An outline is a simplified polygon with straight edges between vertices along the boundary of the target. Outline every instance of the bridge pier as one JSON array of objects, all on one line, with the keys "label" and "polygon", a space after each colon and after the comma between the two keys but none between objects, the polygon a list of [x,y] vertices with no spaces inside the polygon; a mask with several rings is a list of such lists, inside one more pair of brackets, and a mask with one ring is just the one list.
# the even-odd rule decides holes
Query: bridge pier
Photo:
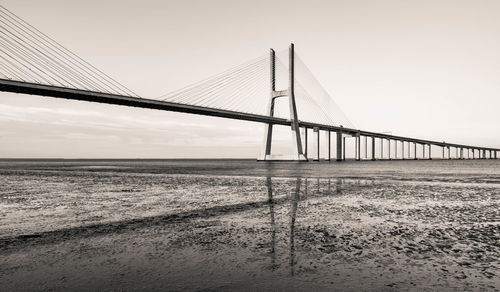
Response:
[{"label": "bridge pier", "polygon": [[419,159],[417,157],[417,144],[418,143],[414,142],[414,160],[415,160]]},{"label": "bridge pier", "polygon": [[357,145],[358,141],[357,140],[357,136],[354,136],[355,140],[354,147],[354,158],[357,162],[358,159],[357,158],[358,153],[357,152]]},{"label": "bridge pier", "polygon": [[430,144],[428,144],[429,150],[429,155],[428,159],[431,160],[432,160],[432,145]]},{"label": "bridge pier", "polygon": [[336,157],[336,161],[342,161],[342,133],[343,132],[339,131],[337,132],[336,133],[336,153],[337,151]]},{"label": "bridge pier", "polygon": [[398,140],[394,140],[394,145],[395,143],[394,148],[394,158],[396,159],[398,158],[397,151],[397,144]]},{"label": "bridge pier", "polygon": [[387,139],[388,143],[388,159],[391,160],[391,142],[390,144],[391,140],[389,139]]},{"label": "bridge pier", "polygon": [[368,136],[364,136],[365,138],[365,158],[367,161],[368,157]]},{"label": "bridge pier", "polygon": [[356,160],[359,161],[361,160],[361,136],[359,132],[358,133],[356,137],[357,146],[356,144],[357,151],[357,156]]},{"label": "bridge pier", "polygon": [[384,159],[383,146],[384,139],[382,138],[380,138],[380,159],[382,160]]},{"label": "bridge pier", "polygon": [[448,159],[451,160],[451,153],[450,146],[447,146],[448,154]]},{"label": "bridge pier", "polygon": [[372,148],[372,153],[371,160],[376,160],[375,153],[375,137],[373,136],[371,136],[372,146],[371,144]]},{"label": "bridge pier", "polygon": [[499,151],[495,151],[494,154],[494,159],[497,159],[497,152]]},{"label": "bridge pier", "polygon": [[403,140],[401,140],[401,154],[402,160],[405,160],[404,152],[405,148],[404,147],[405,141]]},{"label": "bridge pier", "polygon": [[304,151],[306,157],[308,157],[308,128],[306,127],[304,127],[304,136],[305,140],[304,145],[305,150]]},{"label": "bridge pier", "polygon": [[316,137],[315,142],[316,140],[316,157],[312,160],[315,161],[319,161],[320,159],[320,132],[319,128],[315,127],[313,130],[314,134]]},{"label": "bridge pier", "polygon": [[331,161],[331,131],[329,130],[325,133],[327,133],[328,139],[327,138],[328,144],[328,159],[326,160]]},{"label": "bridge pier", "polygon": [[342,156],[343,154],[342,160],[345,161],[346,159],[346,138],[344,135],[343,140],[343,145]]}]

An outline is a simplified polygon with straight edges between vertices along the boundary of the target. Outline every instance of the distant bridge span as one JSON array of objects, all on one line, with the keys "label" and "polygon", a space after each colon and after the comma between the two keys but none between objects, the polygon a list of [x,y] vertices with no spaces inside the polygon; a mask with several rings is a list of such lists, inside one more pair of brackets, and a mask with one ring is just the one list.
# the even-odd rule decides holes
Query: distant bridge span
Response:
[{"label": "distant bridge span", "polygon": [[[47,85],[0,79],[0,91],[52,97],[73,100],[93,102],[134,107],[177,112],[241,120],[276,125],[291,126],[292,121],[288,119],[219,109],[203,107],[150,99],[121,95],[97,92]],[[500,149],[496,148],[482,147],[460,144],[442,142],[387,134],[333,126],[301,121],[299,121],[299,126],[302,128],[319,130],[345,134],[355,137],[366,137],[420,144],[421,145],[432,145],[446,148],[451,147],[459,149],[468,149],[482,151],[484,155],[486,151],[491,152],[490,158],[497,158],[497,153]],[[337,157],[337,160],[344,160],[345,158]],[[361,159],[359,152],[357,159]]]}]

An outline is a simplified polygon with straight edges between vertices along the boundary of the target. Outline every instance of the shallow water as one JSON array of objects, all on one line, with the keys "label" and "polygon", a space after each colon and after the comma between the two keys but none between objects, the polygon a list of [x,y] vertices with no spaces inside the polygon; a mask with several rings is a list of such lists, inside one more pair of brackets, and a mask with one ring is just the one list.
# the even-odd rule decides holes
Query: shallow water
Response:
[{"label": "shallow water", "polygon": [[238,160],[0,160],[0,286],[7,290],[349,290],[415,290],[500,290],[500,160],[394,161],[327,163],[261,163]]}]

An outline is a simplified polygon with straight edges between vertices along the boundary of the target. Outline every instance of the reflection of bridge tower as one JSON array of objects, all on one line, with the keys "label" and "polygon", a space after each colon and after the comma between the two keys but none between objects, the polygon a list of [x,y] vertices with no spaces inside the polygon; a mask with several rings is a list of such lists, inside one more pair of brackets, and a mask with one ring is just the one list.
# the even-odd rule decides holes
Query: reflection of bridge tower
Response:
[{"label": "reflection of bridge tower", "polygon": [[[291,43],[289,50],[289,85],[287,90],[276,90],[275,87],[276,68],[275,64],[276,60],[275,52],[272,48],[270,51],[270,89],[271,93],[268,105],[268,110],[267,114],[271,117],[274,117],[275,107],[275,99],[281,97],[288,96],[289,100],[289,106],[292,136],[292,143],[294,146],[294,153],[289,157],[279,159],[282,160],[286,160],[307,161],[307,157],[303,153],[296,103],[295,101],[294,86],[294,45]],[[273,128],[273,123],[266,124],[264,137],[265,141],[264,150],[259,160],[277,160],[280,158],[271,156],[271,151]]]}]

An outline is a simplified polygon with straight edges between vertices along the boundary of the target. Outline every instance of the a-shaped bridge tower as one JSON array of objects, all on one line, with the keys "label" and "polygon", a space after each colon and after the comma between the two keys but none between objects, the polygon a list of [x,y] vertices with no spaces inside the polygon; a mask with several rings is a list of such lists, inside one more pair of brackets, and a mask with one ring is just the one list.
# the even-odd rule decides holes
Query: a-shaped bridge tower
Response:
[{"label": "a-shaped bridge tower", "polygon": [[[294,56],[294,44],[291,44],[289,48],[289,73],[288,88],[285,90],[276,90],[276,57],[274,49],[270,49],[270,97],[267,112],[270,117],[274,117],[276,99],[282,97],[288,97],[290,117],[290,122],[292,137],[292,141],[294,152],[290,157],[284,159],[303,161],[307,161],[307,157],[304,155],[301,138],[295,95]],[[271,156],[273,129],[273,124],[269,123],[265,128],[264,136],[265,140],[263,152],[259,160],[275,160],[278,158]],[[282,156],[279,160],[283,160]]]}]

